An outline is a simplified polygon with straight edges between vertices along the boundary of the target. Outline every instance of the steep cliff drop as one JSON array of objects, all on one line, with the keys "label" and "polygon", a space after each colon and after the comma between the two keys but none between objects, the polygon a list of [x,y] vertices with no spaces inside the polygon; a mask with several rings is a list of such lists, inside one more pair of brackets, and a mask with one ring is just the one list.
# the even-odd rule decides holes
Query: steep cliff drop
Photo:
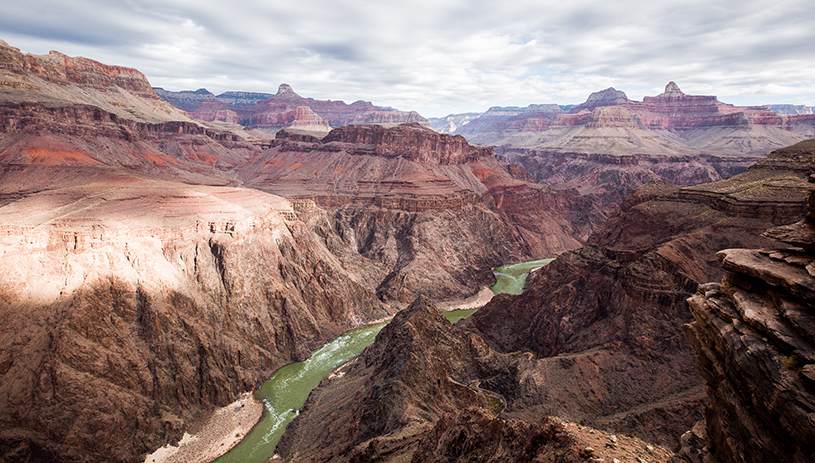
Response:
[{"label": "steep cliff drop", "polygon": [[722,277],[721,267],[712,255],[720,249],[737,246],[767,247],[771,241],[758,235],[769,227],[795,222],[804,215],[803,202],[812,187],[806,181],[815,159],[815,143],[807,141],[775,152],[759,164],[730,179],[691,187],[679,187],[658,182],[649,183],[629,195],[619,212],[608,219],[590,238],[586,246],[565,253],[534,274],[527,290],[519,296],[499,295],[463,323],[503,353],[530,350],[542,358],[521,366],[518,395],[509,397],[508,416],[523,418],[533,411],[566,417],[599,427],[609,426],[673,448],[681,435],[701,416],[705,390],[694,366],[694,354],[680,327],[692,319],[685,302],[699,283]]},{"label": "steep cliff drop", "polygon": [[[361,322],[389,316],[392,312],[377,299],[369,273],[351,273],[311,230],[327,226],[329,218],[321,210],[297,210],[283,197],[240,187],[232,169],[258,155],[263,144],[248,131],[231,131],[197,122],[156,97],[145,77],[137,71],[53,53],[46,56],[26,55],[0,41],[0,285],[0,459],[11,461],[140,461],[144,454],[179,438],[190,423],[259,384],[277,367],[307,357],[313,349]],[[377,269],[377,263],[351,253],[343,261],[351,269]]]},{"label": "steep cliff drop", "polygon": [[762,249],[730,249],[719,252],[717,256],[727,273],[720,282],[701,285],[695,295],[688,300],[695,321],[683,327],[696,352],[697,365],[706,383],[709,402],[704,419],[682,437],[680,450],[673,462],[756,463],[770,461],[785,461],[799,463],[815,461],[815,345],[815,314],[812,310],[815,296],[815,192],[808,200],[809,215],[797,224],[768,230],[765,235],[793,247]]},{"label": "steep cliff drop", "polygon": [[304,207],[323,207],[332,218],[331,228],[315,230],[343,261],[351,253],[380,263],[384,272],[377,284],[377,293],[382,300],[404,307],[421,293],[438,300],[464,299],[493,283],[491,268],[505,263],[547,257],[580,245],[601,216],[592,203],[571,190],[548,188],[530,182],[522,168],[498,161],[490,148],[472,146],[462,137],[437,133],[416,123],[388,126],[357,124],[335,129],[322,139],[293,133],[289,128],[279,132],[276,141],[255,160],[237,171],[249,186],[282,195]]},{"label": "steep cliff drop", "polygon": [[285,199],[254,190],[186,185],[130,178],[116,183],[93,183],[31,195],[0,208],[0,312],[2,316],[0,362],[2,366],[0,454],[9,458],[34,459],[138,461],[140,455],[176,438],[198,414],[231,403],[241,393],[261,383],[276,367],[308,357],[310,351],[353,326],[355,321],[377,319],[390,314],[371,291],[353,279],[302,222]]}]

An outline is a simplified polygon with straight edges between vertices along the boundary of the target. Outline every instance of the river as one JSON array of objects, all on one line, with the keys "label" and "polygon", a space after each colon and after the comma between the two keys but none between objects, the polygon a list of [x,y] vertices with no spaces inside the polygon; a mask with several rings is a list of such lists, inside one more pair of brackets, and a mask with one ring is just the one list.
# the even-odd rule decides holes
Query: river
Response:
[{"label": "river", "polygon": [[[347,332],[314,352],[307,361],[290,364],[279,369],[254,394],[264,402],[265,410],[260,421],[242,441],[226,454],[215,461],[217,463],[264,463],[274,454],[274,450],[288,423],[292,421],[312,390],[317,386],[319,382],[339,366],[360,354],[365,347],[373,342],[377,334],[386,324],[385,323],[358,328]],[[497,282],[491,289],[497,293],[521,294],[527,274],[532,269],[548,264],[552,259],[541,260],[503,266],[495,269]],[[473,314],[477,309],[447,311],[443,314],[452,324]]]}]

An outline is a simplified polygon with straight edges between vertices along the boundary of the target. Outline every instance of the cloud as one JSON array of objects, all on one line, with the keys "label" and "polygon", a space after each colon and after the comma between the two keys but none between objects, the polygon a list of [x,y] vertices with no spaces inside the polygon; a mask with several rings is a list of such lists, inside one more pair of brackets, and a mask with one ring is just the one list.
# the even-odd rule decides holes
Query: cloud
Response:
[{"label": "cloud", "polygon": [[402,109],[417,109],[429,116],[496,105],[582,102],[590,93],[613,85],[635,99],[660,93],[668,80],[676,81],[686,93],[716,94],[724,101],[747,105],[780,101],[815,105],[815,64],[810,47],[815,41],[812,10],[807,0],[744,1],[670,0],[659,2],[632,0],[622,2],[521,0],[499,4],[485,1],[433,0],[407,2],[303,0],[299,2],[233,0],[229,2],[210,0],[130,0],[125,2],[29,0],[5,7],[0,22],[0,38],[25,51],[44,54],[51,49],[139,69],[156,85],[173,90],[207,88],[215,93],[230,90],[274,92],[282,81],[291,84],[299,94],[322,99],[365,100]]}]

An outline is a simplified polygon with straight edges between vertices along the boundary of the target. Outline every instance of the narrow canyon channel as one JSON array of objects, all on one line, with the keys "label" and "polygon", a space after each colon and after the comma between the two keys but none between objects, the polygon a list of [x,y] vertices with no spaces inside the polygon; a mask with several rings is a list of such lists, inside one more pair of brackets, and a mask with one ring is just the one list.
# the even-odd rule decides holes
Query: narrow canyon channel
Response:
[{"label": "narrow canyon channel", "polygon": [[[307,361],[290,364],[277,370],[254,394],[264,402],[265,410],[261,419],[248,435],[230,451],[215,461],[215,463],[264,463],[273,455],[277,444],[289,422],[293,420],[313,389],[336,368],[360,354],[364,348],[373,342],[378,332],[384,327],[386,323],[381,323],[351,330],[313,352]],[[547,264],[554,259],[545,259],[501,266],[494,270],[498,282],[490,288],[496,293],[521,294],[527,275],[531,270]],[[465,309],[445,312],[444,316],[453,323],[471,315],[478,309]]]}]

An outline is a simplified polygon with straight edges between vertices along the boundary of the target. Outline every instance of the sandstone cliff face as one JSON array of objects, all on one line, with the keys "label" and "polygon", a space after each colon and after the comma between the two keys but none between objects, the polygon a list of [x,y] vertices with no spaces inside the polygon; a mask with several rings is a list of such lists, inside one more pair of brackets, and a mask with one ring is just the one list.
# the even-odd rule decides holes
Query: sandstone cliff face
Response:
[{"label": "sandstone cliff face", "polygon": [[646,184],[627,198],[621,209],[593,233],[585,247],[564,254],[538,272],[522,296],[499,295],[464,323],[501,351],[509,352],[530,349],[545,357],[520,367],[521,385],[517,392],[507,392],[509,416],[524,418],[529,410],[542,409],[546,413],[630,432],[667,445],[674,445],[683,431],[691,427],[701,412],[703,385],[693,370],[693,352],[684,341],[681,326],[691,319],[683,300],[691,295],[698,283],[721,277],[720,264],[710,257],[718,249],[743,245],[754,247],[768,246],[769,240],[758,235],[767,227],[795,221],[803,214],[801,203],[810,190],[805,180],[815,155],[810,142],[777,151],[747,172],[723,181],[683,188],[658,182]]},{"label": "sandstone cliff face", "polygon": [[708,387],[709,404],[703,420],[682,438],[682,445],[675,461],[744,462],[780,461],[805,462],[815,459],[815,428],[810,418],[815,412],[815,367],[815,319],[811,312],[815,279],[812,275],[815,229],[813,222],[815,195],[809,198],[809,215],[796,225],[769,230],[766,235],[797,247],[792,249],[727,249],[716,254],[727,274],[720,283],[703,284],[688,301],[695,320],[684,328],[696,352],[697,365]]},{"label": "sandstone cliff face", "polygon": [[0,41],[0,60],[3,64],[3,68],[18,74],[32,74],[58,84],[74,84],[97,89],[107,89],[118,87],[126,90],[140,97],[157,100],[158,98],[144,75],[135,69],[106,65],[83,57],[73,58],[52,50],[48,55],[40,56],[20,53],[19,49],[10,47],[6,42]]},{"label": "sandstone cliff face", "polygon": [[283,131],[271,149],[237,173],[251,186],[295,198],[311,200],[330,211],[334,225],[333,230],[320,233],[339,237],[345,247],[383,264],[388,271],[376,290],[383,300],[406,304],[420,294],[442,299],[469,297],[493,279],[490,268],[507,262],[549,256],[578,246],[602,216],[591,202],[568,190],[556,191],[527,182],[522,168],[511,168],[497,160],[489,149],[470,146],[462,138],[436,133],[415,124],[395,126],[353,125],[336,129],[320,140]]},{"label": "sandstone cliff face", "polygon": [[31,195],[0,208],[2,268],[0,350],[2,373],[0,455],[22,461],[58,458],[62,461],[138,461],[146,453],[179,436],[198,413],[231,403],[236,395],[259,384],[278,366],[306,358],[311,350],[353,326],[352,319],[373,320],[389,314],[371,290],[351,276],[297,216],[286,200],[252,190],[193,186],[131,179],[88,184]]}]

